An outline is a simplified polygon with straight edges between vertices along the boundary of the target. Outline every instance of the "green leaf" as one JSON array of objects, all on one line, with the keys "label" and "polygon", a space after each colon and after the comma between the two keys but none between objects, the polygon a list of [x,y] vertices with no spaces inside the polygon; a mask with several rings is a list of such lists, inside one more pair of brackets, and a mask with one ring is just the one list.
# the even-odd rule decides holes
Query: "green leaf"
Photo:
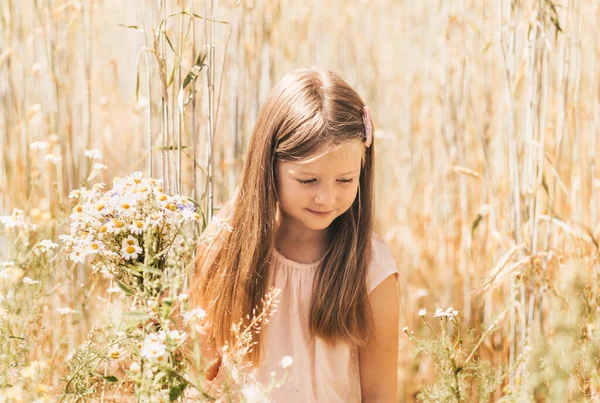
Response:
[{"label": "green leaf", "polygon": [[118,286],[128,295],[133,295],[134,293],[133,289],[129,287],[119,280],[115,278],[116,281]]},{"label": "green leaf", "polygon": [[104,379],[108,382],[115,383],[119,381],[119,380],[116,376],[110,375],[106,376],[99,374],[95,374],[98,376]]},{"label": "green leaf", "polygon": [[171,387],[170,391],[169,392],[169,398],[171,402],[177,400],[183,393],[183,392],[187,386],[187,382],[186,384],[185,382],[178,385]]}]

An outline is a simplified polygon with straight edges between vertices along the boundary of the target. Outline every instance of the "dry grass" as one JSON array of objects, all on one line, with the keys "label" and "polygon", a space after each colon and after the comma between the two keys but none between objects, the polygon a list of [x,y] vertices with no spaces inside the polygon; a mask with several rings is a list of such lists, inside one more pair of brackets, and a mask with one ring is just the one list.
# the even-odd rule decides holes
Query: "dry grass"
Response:
[{"label": "dry grass", "polygon": [[[313,64],[339,70],[369,103],[376,124],[378,228],[393,248],[402,275],[404,292],[402,324],[425,338],[429,331],[417,315],[420,308],[455,307],[464,326],[482,333],[507,306],[511,308],[478,347],[477,356],[497,369],[508,366],[505,392],[517,389],[532,370],[523,354],[539,332],[553,340],[555,322],[571,312],[555,306],[564,297],[560,273],[572,266],[589,280],[589,299],[598,295],[598,273],[600,126],[600,85],[597,72],[600,65],[600,5],[595,0],[536,0],[483,2],[478,0],[401,2],[383,1],[235,1],[181,0],[142,1],[130,4],[115,1],[7,0],[0,11],[0,216],[21,207],[38,223],[39,239],[64,231],[69,190],[84,185],[93,167],[83,150],[100,148],[107,168],[98,174],[103,181],[138,169],[166,180],[166,189],[194,197],[208,214],[230,197],[239,177],[241,160],[259,106],[273,84],[288,70]],[[79,286],[94,283],[80,264],[48,277],[48,312],[35,324],[54,323],[42,333],[43,351],[27,351],[27,360],[70,352],[84,340],[93,320],[90,309],[83,310],[80,323],[69,323],[55,312],[57,306],[82,307],[89,299]],[[400,373],[403,401],[408,401],[437,377],[432,361],[421,355],[413,359],[413,342],[402,337]],[[589,399],[599,384],[572,378],[565,396],[577,401],[582,384]],[[0,260],[12,258],[9,240],[0,237]],[[47,141],[50,148],[35,152],[28,147],[34,141]],[[59,374],[44,380],[54,390],[60,387]],[[48,153],[63,159],[54,165],[43,159]],[[548,393],[538,388],[535,397],[542,400]],[[497,400],[503,393],[500,387],[494,395]]]}]

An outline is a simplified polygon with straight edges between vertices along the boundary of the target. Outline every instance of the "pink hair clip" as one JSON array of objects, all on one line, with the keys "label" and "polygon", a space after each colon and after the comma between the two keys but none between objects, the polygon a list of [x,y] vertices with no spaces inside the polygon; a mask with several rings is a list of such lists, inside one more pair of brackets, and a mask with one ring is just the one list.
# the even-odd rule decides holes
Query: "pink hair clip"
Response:
[{"label": "pink hair clip", "polygon": [[369,148],[372,142],[373,136],[372,122],[370,114],[370,110],[368,106],[363,107],[363,122],[365,129],[365,147]]}]

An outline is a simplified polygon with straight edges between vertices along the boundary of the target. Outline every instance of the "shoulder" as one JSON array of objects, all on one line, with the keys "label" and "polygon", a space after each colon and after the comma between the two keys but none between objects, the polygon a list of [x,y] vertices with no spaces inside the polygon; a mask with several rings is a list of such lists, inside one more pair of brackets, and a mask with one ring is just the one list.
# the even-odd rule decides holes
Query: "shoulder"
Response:
[{"label": "shoulder", "polygon": [[388,277],[393,275],[397,281],[399,275],[396,263],[389,247],[381,236],[380,236],[373,231],[371,239],[371,253],[370,260],[367,272],[367,292],[369,294]]}]

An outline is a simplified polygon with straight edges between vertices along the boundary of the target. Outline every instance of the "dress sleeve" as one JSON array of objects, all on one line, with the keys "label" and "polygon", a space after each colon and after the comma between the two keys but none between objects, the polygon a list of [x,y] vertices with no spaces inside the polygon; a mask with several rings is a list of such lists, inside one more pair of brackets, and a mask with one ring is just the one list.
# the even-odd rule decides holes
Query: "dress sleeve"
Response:
[{"label": "dress sleeve", "polygon": [[383,239],[377,234],[373,233],[372,238],[371,260],[369,266],[367,276],[367,292],[369,294],[390,275],[394,275],[398,282],[399,273],[393,256],[389,248]]}]

